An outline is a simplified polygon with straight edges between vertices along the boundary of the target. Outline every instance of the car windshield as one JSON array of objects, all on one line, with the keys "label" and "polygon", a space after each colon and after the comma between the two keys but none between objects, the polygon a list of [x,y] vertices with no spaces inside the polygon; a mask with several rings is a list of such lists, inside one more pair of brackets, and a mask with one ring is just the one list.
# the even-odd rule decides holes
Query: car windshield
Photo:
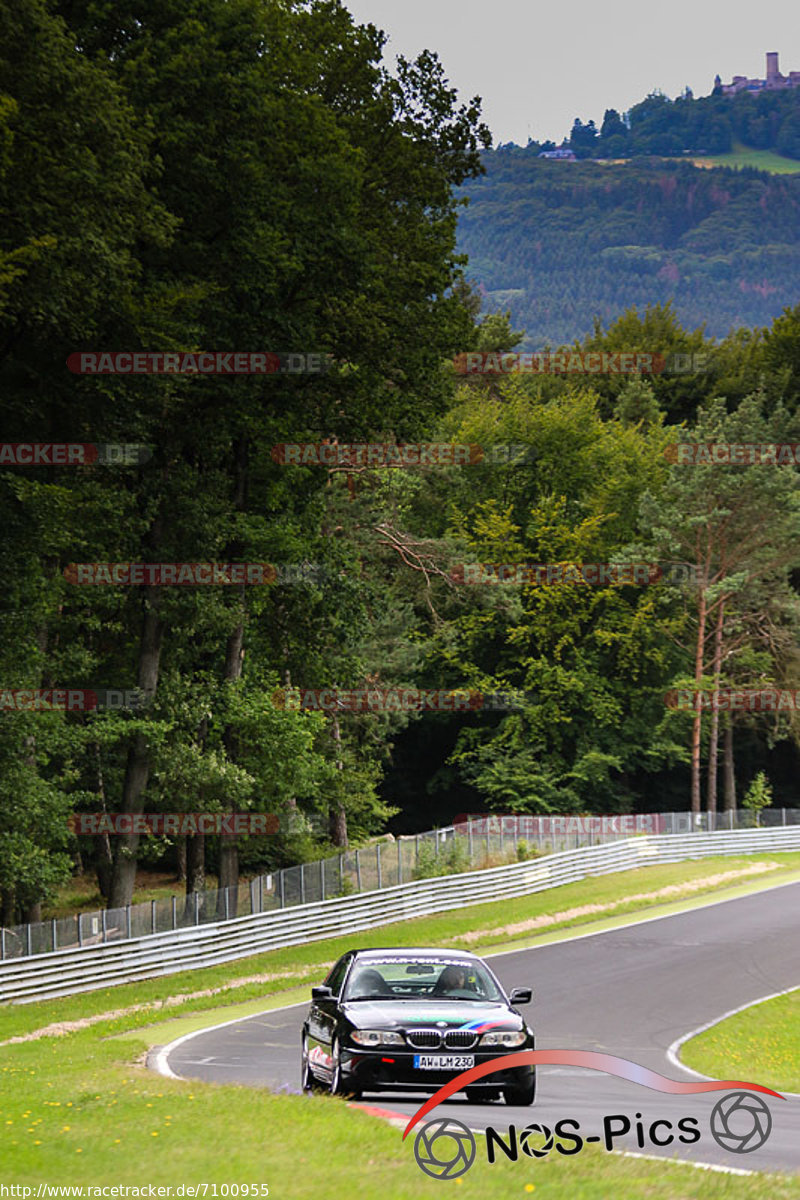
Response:
[{"label": "car windshield", "polygon": [[503,1001],[504,997],[487,969],[477,962],[445,957],[388,956],[357,961],[348,979],[344,999],[349,1000],[402,999],[407,998],[440,1002],[449,1000],[472,1001]]}]

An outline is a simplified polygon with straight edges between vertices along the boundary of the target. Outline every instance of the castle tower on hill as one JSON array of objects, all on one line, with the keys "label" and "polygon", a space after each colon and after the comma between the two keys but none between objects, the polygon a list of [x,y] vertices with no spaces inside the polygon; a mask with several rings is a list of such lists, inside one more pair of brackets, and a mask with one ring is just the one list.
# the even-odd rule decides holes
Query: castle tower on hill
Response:
[{"label": "castle tower on hill", "polygon": [[722,83],[718,74],[714,82],[715,90],[719,87],[724,95],[734,95],[744,91],[749,92],[759,92],[765,90],[778,90],[788,88],[800,87],[800,71],[791,71],[787,77],[781,74],[779,68],[779,56],[777,51],[766,52],[766,79],[753,79],[740,75],[733,76],[731,83],[726,85]]}]

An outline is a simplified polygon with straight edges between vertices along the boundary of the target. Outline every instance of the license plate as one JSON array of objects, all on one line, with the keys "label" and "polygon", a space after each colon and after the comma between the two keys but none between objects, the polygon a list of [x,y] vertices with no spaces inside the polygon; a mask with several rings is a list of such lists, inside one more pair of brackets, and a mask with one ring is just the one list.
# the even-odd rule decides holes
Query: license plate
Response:
[{"label": "license plate", "polygon": [[475,1055],[414,1055],[414,1068],[424,1070],[464,1070],[475,1066]]}]

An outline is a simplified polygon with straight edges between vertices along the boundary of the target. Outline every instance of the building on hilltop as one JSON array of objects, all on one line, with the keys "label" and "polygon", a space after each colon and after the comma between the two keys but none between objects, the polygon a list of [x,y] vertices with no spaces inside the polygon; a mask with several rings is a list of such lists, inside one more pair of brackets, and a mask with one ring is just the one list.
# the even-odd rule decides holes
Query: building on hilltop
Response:
[{"label": "building on hilltop", "polygon": [[563,146],[554,150],[543,151],[538,154],[538,158],[553,159],[569,161],[577,161],[576,156],[571,148]]},{"label": "building on hilltop", "polygon": [[788,76],[782,75],[779,70],[778,59],[778,52],[766,52],[766,79],[750,79],[742,75],[734,75],[730,84],[723,84],[718,73],[714,82],[714,91],[720,90],[725,95],[733,95],[743,92],[758,92],[766,90],[777,90],[789,88],[800,87],[800,71],[791,71]]}]

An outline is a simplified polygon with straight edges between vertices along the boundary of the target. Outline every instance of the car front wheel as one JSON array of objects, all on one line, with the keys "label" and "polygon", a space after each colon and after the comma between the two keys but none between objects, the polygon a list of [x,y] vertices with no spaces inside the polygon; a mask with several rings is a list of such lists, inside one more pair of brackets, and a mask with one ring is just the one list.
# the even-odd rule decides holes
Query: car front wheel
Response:
[{"label": "car front wheel", "polygon": [[341,1053],[339,1041],[334,1039],[331,1049],[332,1071],[330,1085],[330,1094],[335,1095],[345,1095],[351,1099],[358,1100],[361,1096],[360,1091],[344,1085],[342,1081],[341,1060]]},{"label": "car front wheel", "polygon": [[314,1089],[316,1081],[310,1066],[307,1037],[304,1031],[302,1039],[301,1064],[301,1088],[303,1092],[310,1092]]},{"label": "car front wheel", "polygon": [[518,1107],[531,1106],[535,1102],[536,1088],[536,1076],[535,1071],[527,1082],[517,1085],[503,1087],[503,1097],[507,1105]]}]

